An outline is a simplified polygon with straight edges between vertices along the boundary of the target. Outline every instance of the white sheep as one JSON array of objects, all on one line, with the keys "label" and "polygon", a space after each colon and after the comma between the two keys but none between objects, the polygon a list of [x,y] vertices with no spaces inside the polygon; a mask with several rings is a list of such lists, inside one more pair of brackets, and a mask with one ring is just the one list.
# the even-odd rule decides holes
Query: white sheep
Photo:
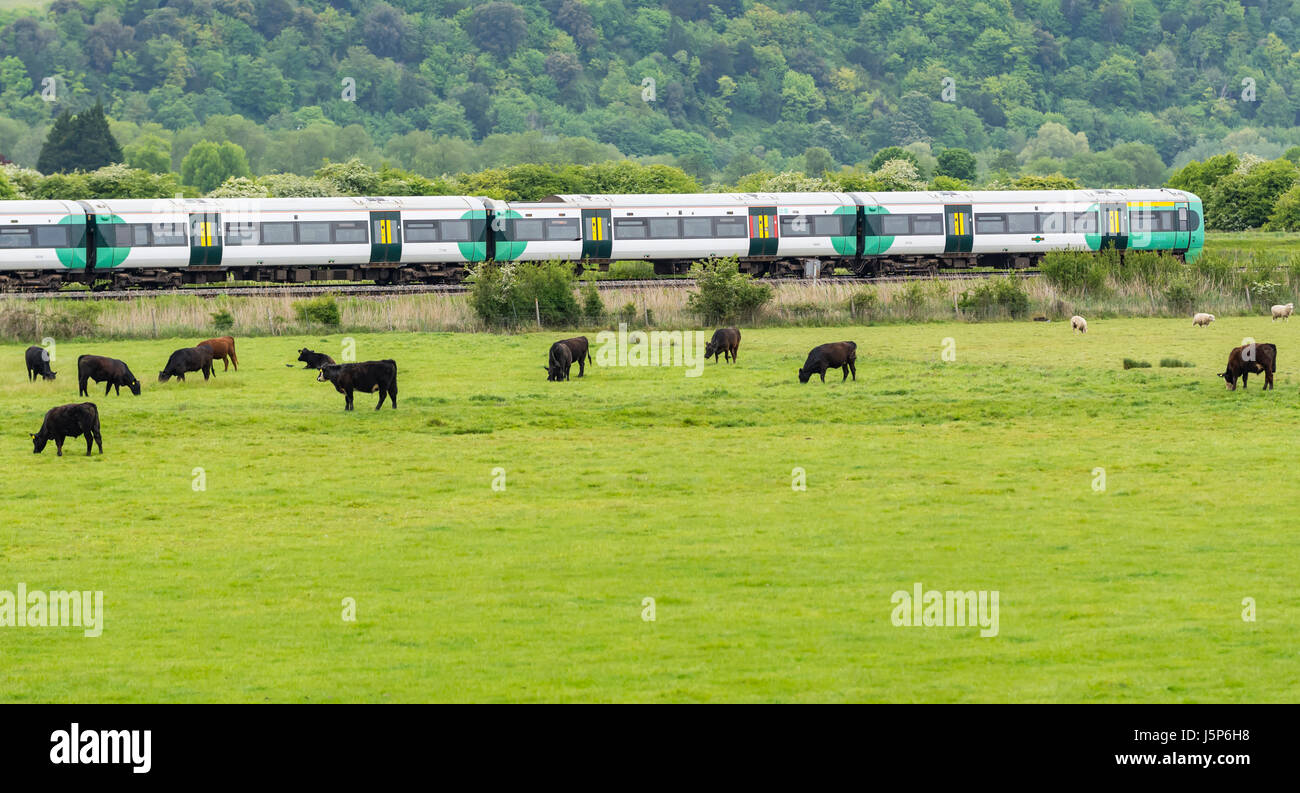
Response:
[{"label": "white sheep", "polygon": [[1271,308],[1272,314],[1272,318],[1275,322],[1279,317],[1289,321],[1289,317],[1294,311],[1294,303],[1289,303],[1284,305],[1273,305]]},{"label": "white sheep", "polygon": [[1193,326],[1207,326],[1215,320],[1215,316],[1213,314],[1203,313],[1196,313],[1193,317]]},{"label": "white sheep", "polygon": [[1087,321],[1083,317],[1076,315],[1071,317],[1070,322],[1072,331],[1078,331],[1082,333],[1087,333]]}]

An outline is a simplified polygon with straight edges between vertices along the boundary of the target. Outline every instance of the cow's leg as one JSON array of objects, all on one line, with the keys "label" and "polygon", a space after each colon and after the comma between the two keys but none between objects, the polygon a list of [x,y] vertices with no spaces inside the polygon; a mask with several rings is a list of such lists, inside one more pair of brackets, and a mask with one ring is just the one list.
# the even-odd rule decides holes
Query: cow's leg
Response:
[{"label": "cow's leg", "polygon": [[91,456],[94,441],[94,437],[91,431],[85,431],[85,438],[87,447],[86,456]]},{"label": "cow's leg", "polygon": [[824,369],[819,373],[820,375],[821,380],[824,384],[825,380],[825,369]]},{"label": "cow's leg", "polygon": [[1265,390],[1274,390],[1273,379],[1274,370],[1266,370],[1265,375],[1266,382],[1264,386]]},{"label": "cow's leg", "polygon": [[98,447],[99,451],[102,456],[103,453],[102,440],[102,436],[99,428],[97,423],[93,430],[94,439]]},{"label": "cow's leg", "polygon": [[585,374],[585,356],[578,358],[578,362],[580,367],[580,371],[579,378],[583,377]]},{"label": "cow's leg", "polygon": [[114,384],[110,381],[106,384],[105,397],[109,396],[110,392],[111,392]]},{"label": "cow's leg", "polygon": [[62,448],[64,441],[64,436],[56,436],[55,439],[56,444],[57,456],[62,457]]},{"label": "cow's leg", "polygon": [[855,360],[849,359],[848,365],[852,373],[854,381],[856,381],[856,373]]},{"label": "cow's leg", "polygon": [[345,410],[349,411],[353,410],[353,391],[351,388],[347,388],[345,395]]},{"label": "cow's leg", "polygon": [[378,403],[375,408],[376,411],[380,410],[385,401],[387,397],[387,392],[384,386],[381,385],[378,389],[379,397]]},{"label": "cow's leg", "polygon": [[1242,388],[1244,391],[1247,387],[1248,381],[1248,372],[1243,372],[1242,377]]},{"label": "cow's leg", "polygon": [[[396,405],[397,387],[395,379],[392,384],[390,384],[388,393],[392,404],[392,408],[396,410]],[[382,405],[382,398],[381,403]]]},{"label": "cow's leg", "polygon": [[87,387],[88,379],[79,379],[79,396],[88,396]]}]

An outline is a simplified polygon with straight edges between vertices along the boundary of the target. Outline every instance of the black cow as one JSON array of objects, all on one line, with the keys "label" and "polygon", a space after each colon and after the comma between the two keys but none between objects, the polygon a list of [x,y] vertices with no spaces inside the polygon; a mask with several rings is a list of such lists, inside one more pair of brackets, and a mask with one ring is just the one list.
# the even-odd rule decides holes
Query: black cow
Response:
[{"label": "black cow", "polygon": [[392,406],[396,410],[397,382],[397,369],[395,361],[391,359],[378,361],[322,365],[317,378],[318,382],[331,382],[338,392],[346,395],[346,410],[353,410],[353,391],[373,393],[378,392],[380,396],[375,409],[380,410],[386,398],[391,398]]},{"label": "black cow", "polygon": [[171,377],[176,377],[184,383],[186,372],[202,371],[205,381],[211,376],[216,376],[213,364],[214,357],[212,347],[201,345],[196,347],[179,349],[172,353],[164,369],[159,372],[158,381],[165,382]]},{"label": "black cow", "polygon": [[46,413],[41,427],[36,434],[31,435],[34,445],[34,453],[38,454],[43,451],[49,440],[55,440],[58,456],[62,456],[62,447],[66,437],[85,436],[87,445],[87,456],[91,455],[93,445],[97,443],[101,456],[103,452],[98,413],[95,403],[69,404],[52,408]]},{"label": "black cow", "polygon": [[729,354],[731,362],[735,362],[741,335],[737,328],[725,328],[716,330],[710,342],[706,345],[705,354],[705,361],[712,357],[722,357],[727,360]]},{"label": "black cow", "polygon": [[1228,390],[1235,390],[1237,377],[1241,377],[1243,390],[1247,388],[1248,374],[1253,373],[1264,373],[1265,377],[1264,390],[1274,389],[1273,379],[1276,369],[1276,345],[1269,343],[1257,343],[1234,348],[1230,353],[1226,370],[1220,375],[1226,382]]},{"label": "black cow", "polygon": [[78,361],[79,395],[88,396],[87,385],[89,380],[106,383],[105,397],[111,389],[120,395],[120,387],[128,387],[131,393],[138,396],[141,392],[140,383],[123,361],[102,356],[92,355],[80,355]]},{"label": "black cow", "polygon": [[[580,369],[579,377],[585,376],[585,362],[592,360],[591,354],[589,352],[589,343],[587,337],[581,336],[560,341],[559,343],[568,347],[571,353],[573,362],[578,362]],[[565,379],[568,379],[567,372]]]},{"label": "black cow", "polygon": [[38,346],[30,346],[25,352],[25,359],[29,382],[35,382],[37,375],[47,380],[54,380],[57,373],[52,371],[49,364],[49,355],[47,350]]},{"label": "black cow", "polygon": [[820,375],[822,382],[825,382],[825,374],[828,369],[841,368],[843,372],[842,382],[848,378],[851,371],[856,382],[856,343],[851,341],[845,341],[820,345],[811,350],[805,363],[798,373],[800,383],[805,383],[815,374]]},{"label": "black cow", "polygon": [[573,351],[564,341],[556,341],[550,348],[548,355],[548,365],[546,369],[548,373],[548,382],[553,381],[557,382],[569,379],[569,374],[573,360]]},{"label": "black cow", "polygon": [[328,355],[314,352],[306,348],[301,348],[299,354],[298,360],[305,363],[304,369],[319,369],[324,365],[328,364],[332,365],[336,362]]}]

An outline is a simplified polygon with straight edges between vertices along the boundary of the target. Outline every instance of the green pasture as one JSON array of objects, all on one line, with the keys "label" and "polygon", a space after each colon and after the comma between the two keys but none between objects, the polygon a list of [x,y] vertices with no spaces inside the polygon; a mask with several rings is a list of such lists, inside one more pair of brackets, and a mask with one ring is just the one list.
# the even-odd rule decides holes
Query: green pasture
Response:
[{"label": "green pasture", "polygon": [[[55,382],[26,383],[21,345],[0,345],[0,590],[103,590],[104,633],[91,639],[74,627],[0,627],[0,702],[94,701],[1295,701],[1300,653],[1300,521],[1295,482],[1300,406],[1300,325],[1254,316],[1196,328],[1186,319],[1091,320],[1085,337],[1060,322],[745,330],[737,365],[708,363],[699,378],[681,368],[589,367],[585,378],[549,384],[542,369],[552,334],[358,334],[357,359],[396,358],[399,369],[398,409],[375,412],[370,394],[345,414],[342,396],[294,363],[301,346],[341,357],[342,336],[240,339],[240,371],[158,385],[156,375],[172,350],[198,340],[57,342]],[[80,438],[34,457],[29,439],[50,406],[77,401],[74,359],[85,352],[125,359],[144,384],[142,396],[90,394],[100,410],[106,454],[86,458]],[[920,582],[926,590],[998,591],[999,635],[983,639],[975,627],[895,627],[891,596]],[[1279,346],[1277,389],[1229,392],[1215,375],[1245,335]],[[858,342],[858,380],[797,383],[796,372],[812,345],[846,339]],[[1154,368],[1122,370],[1123,357],[1150,361]],[[1195,363],[1195,368],[1159,368],[1163,357]],[[1254,598],[1256,620],[1243,621],[1243,598]],[[355,621],[344,620],[344,598],[355,599]],[[804,471],[806,491],[792,488],[796,467]]]}]

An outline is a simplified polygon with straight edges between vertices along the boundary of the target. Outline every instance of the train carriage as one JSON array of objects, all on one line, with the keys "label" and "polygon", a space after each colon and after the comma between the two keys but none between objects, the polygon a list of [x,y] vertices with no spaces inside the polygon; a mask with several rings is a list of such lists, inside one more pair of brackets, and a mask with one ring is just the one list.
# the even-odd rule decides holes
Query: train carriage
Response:
[{"label": "train carriage", "polygon": [[80,205],[73,201],[46,200],[42,201],[0,201],[0,290],[25,284],[55,289],[68,280],[77,280],[83,276],[87,261],[86,232],[86,213]]}]

